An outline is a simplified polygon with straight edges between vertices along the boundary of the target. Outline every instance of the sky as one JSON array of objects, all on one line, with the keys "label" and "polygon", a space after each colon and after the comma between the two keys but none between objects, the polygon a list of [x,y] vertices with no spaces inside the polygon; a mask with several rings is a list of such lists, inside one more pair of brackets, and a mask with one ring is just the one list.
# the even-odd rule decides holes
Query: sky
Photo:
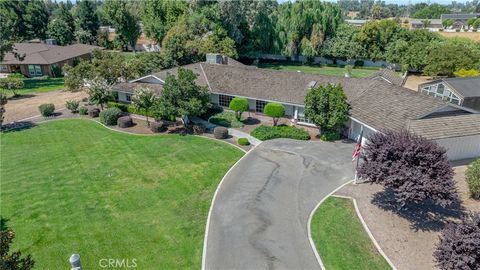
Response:
[{"label": "sky", "polygon": [[[411,0],[410,2],[413,4],[425,2],[435,3],[444,4],[449,4],[453,1],[451,0],[429,0],[431,1],[425,0]],[[387,4],[391,3],[402,4],[408,4],[409,2],[409,0],[384,0]],[[464,3],[468,1],[466,0],[456,0],[456,2],[460,3]],[[279,3],[289,1],[287,0],[277,0]],[[331,2],[336,2],[336,0],[325,0]]]}]

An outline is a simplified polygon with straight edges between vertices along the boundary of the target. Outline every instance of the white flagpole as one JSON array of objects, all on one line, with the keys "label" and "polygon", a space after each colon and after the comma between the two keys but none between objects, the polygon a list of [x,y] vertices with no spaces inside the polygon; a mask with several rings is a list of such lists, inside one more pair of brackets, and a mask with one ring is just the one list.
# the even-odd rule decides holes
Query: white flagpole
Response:
[{"label": "white flagpole", "polygon": [[[359,162],[361,155],[361,147],[360,145],[360,149],[357,157],[355,169],[355,175],[354,184],[357,184],[358,180],[358,168]],[[361,131],[359,135],[360,137],[361,135],[360,142],[362,145],[363,135],[363,124],[361,127]]]}]

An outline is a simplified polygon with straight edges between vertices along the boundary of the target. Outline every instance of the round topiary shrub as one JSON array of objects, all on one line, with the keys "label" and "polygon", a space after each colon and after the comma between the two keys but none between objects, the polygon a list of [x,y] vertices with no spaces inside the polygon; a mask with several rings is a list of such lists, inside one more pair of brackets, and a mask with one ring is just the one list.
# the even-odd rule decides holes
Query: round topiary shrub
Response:
[{"label": "round topiary shrub", "polygon": [[99,117],[100,115],[100,120],[103,124],[108,125],[113,125],[117,124],[117,122],[118,118],[122,116],[122,112],[120,109],[116,108],[109,108],[100,112]]},{"label": "round topiary shrub", "polygon": [[218,126],[220,127],[215,127],[214,130],[213,135],[214,133],[214,138],[219,139],[226,139],[228,136],[228,129],[224,127],[222,127]]},{"label": "round topiary shrub", "polygon": [[167,125],[162,121],[158,121],[156,122],[152,122],[150,123],[150,127],[151,131],[155,133],[164,132],[166,129],[167,131]]},{"label": "round topiary shrub", "polygon": [[92,118],[98,117],[100,112],[101,111],[97,108],[92,108],[88,111],[88,115]]},{"label": "round topiary shrub", "polygon": [[129,116],[125,116],[118,118],[117,123],[118,126],[122,128],[127,128],[133,126],[133,122],[131,117]]},{"label": "round topiary shrub", "polygon": [[50,103],[46,104],[42,104],[39,106],[39,110],[42,116],[44,117],[48,117],[53,115],[55,110],[55,108],[54,104]]},{"label": "round topiary shrub", "polygon": [[247,138],[239,138],[238,140],[238,144],[241,145],[245,145],[243,146],[250,145],[250,143]]},{"label": "round topiary shrub", "polygon": [[283,105],[279,103],[278,103],[270,102],[272,103],[267,103],[264,108],[264,114],[273,118],[274,126],[276,126],[279,119],[279,118],[284,116],[285,114],[285,109]]},{"label": "round topiary shrub", "polygon": [[471,163],[467,170],[465,176],[472,198],[476,199],[480,199],[480,159],[476,159],[472,164]]},{"label": "round topiary shrub", "polygon": [[235,112],[235,116],[237,120],[241,120],[241,116],[244,111],[248,111],[249,107],[248,101],[246,98],[236,97],[232,99],[229,104],[229,109]]},{"label": "round topiary shrub", "polygon": [[82,115],[87,115],[88,113],[88,108],[84,106],[83,106],[79,108],[79,114]]},{"label": "round topiary shrub", "polygon": [[448,223],[442,231],[438,245],[434,255],[438,267],[445,270],[454,269],[480,269],[480,213],[477,212],[464,217],[460,223]]}]

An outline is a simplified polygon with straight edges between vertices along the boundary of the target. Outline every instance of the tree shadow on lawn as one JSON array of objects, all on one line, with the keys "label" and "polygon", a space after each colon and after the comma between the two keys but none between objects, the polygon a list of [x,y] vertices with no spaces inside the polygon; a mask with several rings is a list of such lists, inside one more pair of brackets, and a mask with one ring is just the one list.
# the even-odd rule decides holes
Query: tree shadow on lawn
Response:
[{"label": "tree shadow on lawn", "polygon": [[430,200],[423,203],[415,204],[406,204],[403,208],[399,208],[399,204],[395,200],[393,189],[387,187],[385,190],[374,194],[372,198],[371,203],[384,210],[392,212],[403,218],[408,220],[412,229],[416,231],[441,231],[449,220],[450,221],[461,218],[465,214],[465,210],[460,199],[456,199],[451,205],[444,207],[435,204]]},{"label": "tree shadow on lawn", "polygon": [[1,127],[0,130],[4,133],[16,132],[24,130],[29,129],[35,126],[35,123],[30,121],[23,121],[19,122],[15,122],[6,124]]}]

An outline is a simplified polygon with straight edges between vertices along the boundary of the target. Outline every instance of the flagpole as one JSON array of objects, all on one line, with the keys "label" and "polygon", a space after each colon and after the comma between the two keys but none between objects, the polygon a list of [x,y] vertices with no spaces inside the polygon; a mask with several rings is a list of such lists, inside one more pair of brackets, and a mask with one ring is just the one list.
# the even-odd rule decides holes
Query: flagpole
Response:
[{"label": "flagpole", "polygon": [[[355,169],[355,173],[354,184],[357,184],[358,180],[358,170],[359,162],[361,155],[361,147],[360,149],[357,157]],[[361,131],[359,136],[361,136],[360,141],[361,143],[363,139],[363,125],[361,125]]]}]

